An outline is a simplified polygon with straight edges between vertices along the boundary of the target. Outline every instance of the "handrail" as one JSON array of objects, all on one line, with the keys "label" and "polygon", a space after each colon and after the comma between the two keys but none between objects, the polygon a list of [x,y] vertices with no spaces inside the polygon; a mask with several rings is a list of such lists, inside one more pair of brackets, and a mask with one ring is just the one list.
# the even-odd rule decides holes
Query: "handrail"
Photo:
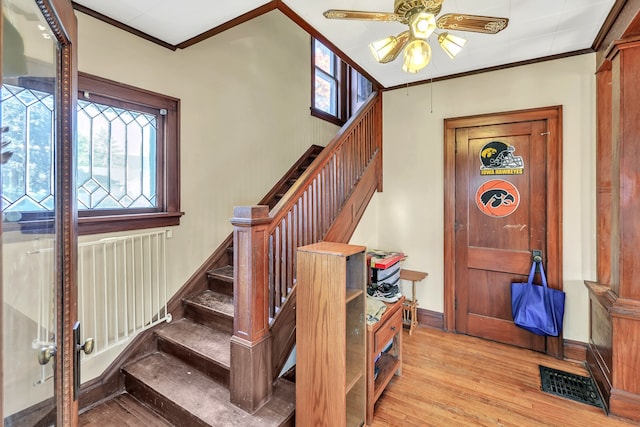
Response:
[{"label": "handrail", "polygon": [[358,182],[381,149],[381,96],[374,92],[363,106],[359,114],[351,118],[269,213],[269,292],[270,298],[268,311],[270,319],[274,319],[295,283],[296,253],[297,247],[317,242],[322,240]]},{"label": "handrail", "polygon": [[267,205],[234,207],[234,216],[231,221],[234,226],[234,329],[231,345],[230,401],[251,413],[262,405],[271,394],[272,384],[270,380],[276,377],[282,361],[293,343],[295,328],[295,294],[296,251],[298,247],[323,240],[329,236],[336,241],[348,240],[352,233],[374,191],[382,189],[382,103],[380,94],[374,92],[356,115],[352,117],[269,213]]}]

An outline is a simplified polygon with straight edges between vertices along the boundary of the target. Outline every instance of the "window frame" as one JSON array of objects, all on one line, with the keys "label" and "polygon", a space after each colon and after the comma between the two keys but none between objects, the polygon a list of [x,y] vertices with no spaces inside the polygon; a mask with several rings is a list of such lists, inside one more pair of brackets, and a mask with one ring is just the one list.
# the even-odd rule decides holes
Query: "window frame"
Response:
[{"label": "window frame", "polygon": [[[349,65],[338,56],[327,44],[316,38],[311,37],[311,108],[310,106],[311,115],[330,122],[340,126],[344,125],[348,120],[362,104],[357,102],[358,76],[365,78],[372,84],[372,91],[375,91],[375,85],[365,76]],[[334,79],[337,85],[336,92],[337,114],[335,115],[324,111],[316,107],[316,86],[315,82],[316,70]],[[336,70],[336,76],[332,76],[316,65],[315,59],[316,41],[330,51]]]},{"label": "window frame", "polygon": [[[180,211],[180,151],[179,134],[180,100],[175,98],[82,72],[78,72],[78,99],[86,99],[93,102],[120,107],[125,106],[139,106],[142,111],[156,110],[154,111],[166,110],[166,115],[157,114],[156,181],[157,209],[140,209],[88,210],[78,210],[78,231],[80,235],[125,231],[179,225],[181,216],[185,213]],[[74,194],[78,191],[74,187]]]},{"label": "window frame", "polygon": [[[85,235],[180,225],[180,219],[184,212],[180,211],[180,155],[179,134],[180,100],[175,98],[85,73],[78,72],[78,99],[154,114],[157,120],[156,137],[156,192],[157,208],[150,208],[82,210],[76,208],[76,215],[78,219],[78,235]],[[48,234],[54,232],[53,212],[44,212],[25,211],[18,222],[3,222],[2,226],[4,233],[17,232],[25,234]],[[49,92],[53,92],[53,86],[50,82],[35,78],[21,80],[25,88]],[[77,130],[73,152],[76,168],[73,172],[77,178]],[[77,179],[75,179],[71,198],[77,207]],[[77,117],[78,106],[74,105],[74,117]],[[166,110],[166,115],[158,114],[161,109]]]},{"label": "window frame", "polygon": [[[349,102],[345,102],[348,98],[348,72],[349,66],[325,44],[311,36],[311,105],[310,110],[312,115],[340,126],[344,124],[348,118],[349,114],[348,110]],[[316,107],[316,87],[315,83],[316,71],[317,70],[335,80],[336,84],[336,115],[324,111]],[[315,59],[316,41],[328,49],[332,56],[332,60],[334,61],[335,75],[331,75],[316,65]]]}]

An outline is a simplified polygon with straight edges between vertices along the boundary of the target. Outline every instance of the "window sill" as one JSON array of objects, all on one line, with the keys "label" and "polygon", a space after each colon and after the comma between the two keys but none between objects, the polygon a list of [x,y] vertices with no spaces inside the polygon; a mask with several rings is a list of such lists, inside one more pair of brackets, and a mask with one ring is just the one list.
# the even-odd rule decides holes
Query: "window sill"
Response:
[{"label": "window sill", "polygon": [[89,235],[93,234],[135,230],[160,227],[175,226],[180,225],[180,219],[184,212],[172,212],[170,213],[159,213],[137,214],[113,216],[104,216],[80,217],[78,220],[78,235]]},{"label": "window sill", "polygon": [[337,117],[314,107],[310,107],[311,115],[318,118],[332,123],[340,127],[344,125],[345,121],[342,120]]}]

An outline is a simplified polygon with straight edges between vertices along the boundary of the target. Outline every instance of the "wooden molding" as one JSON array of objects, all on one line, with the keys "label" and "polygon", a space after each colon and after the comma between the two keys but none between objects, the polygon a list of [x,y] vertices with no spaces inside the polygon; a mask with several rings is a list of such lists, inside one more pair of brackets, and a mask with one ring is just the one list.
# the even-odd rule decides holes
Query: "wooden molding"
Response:
[{"label": "wooden molding", "polygon": [[595,51],[589,48],[564,53],[526,60],[490,67],[470,71],[454,74],[428,79],[416,81],[410,83],[383,88],[382,91],[389,91],[399,89],[405,89],[412,86],[422,85],[442,81],[454,79],[483,73],[497,71],[521,66],[550,61],[575,56],[592,53]]},{"label": "wooden molding", "polygon": [[563,355],[564,360],[569,360],[578,362],[582,363],[586,361],[587,348],[587,344],[583,342],[568,340],[565,339],[563,342]]},{"label": "wooden molding", "polygon": [[[250,342],[235,335],[231,337],[231,344],[230,348],[232,364],[230,374],[230,401],[247,412],[252,413],[269,400],[273,393],[273,376],[270,371],[272,366],[272,348],[273,340],[271,334],[267,332],[259,340]],[[242,367],[242,369],[234,369],[234,367]]]},{"label": "wooden molding", "polygon": [[616,416],[636,421],[640,421],[640,411],[637,410],[640,408],[640,395],[627,392],[623,390],[616,389],[612,389],[609,403],[610,413]]},{"label": "wooden molding", "polygon": [[174,51],[177,49],[177,46],[171,44],[163,41],[157,38],[111,18],[92,9],[72,1],[73,9],[120,29],[142,38],[158,45]]},{"label": "wooden molding", "polygon": [[421,308],[418,308],[417,311],[418,324],[421,326],[425,326],[442,330],[445,330],[444,325],[444,314],[442,313],[429,310]]},{"label": "wooden molding", "polygon": [[176,45],[177,48],[184,49],[223,32],[234,27],[251,20],[275,9],[278,2],[274,0],[233,19],[200,34]]}]

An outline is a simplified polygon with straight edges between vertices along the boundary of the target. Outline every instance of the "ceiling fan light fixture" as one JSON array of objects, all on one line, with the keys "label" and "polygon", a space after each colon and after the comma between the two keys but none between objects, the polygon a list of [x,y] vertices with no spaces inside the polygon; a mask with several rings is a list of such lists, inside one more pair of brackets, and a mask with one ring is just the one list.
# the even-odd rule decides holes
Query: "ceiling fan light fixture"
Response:
[{"label": "ceiling fan light fixture", "polygon": [[436,21],[434,15],[430,13],[424,12],[415,13],[411,16],[409,20],[409,24],[412,36],[415,38],[427,39],[434,31],[436,28]]},{"label": "ceiling fan light fixture", "polygon": [[398,55],[408,40],[409,38],[409,32],[405,31],[397,36],[390,36],[380,40],[370,43],[369,46],[372,54],[378,63],[383,63],[392,62]]},{"label": "ceiling fan light fixture", "polygon": [[428,65],[431,58],[431,49],[429,45],[425,40],[415,39],[408,44],[404,51],[402,70],[408,73],[416,73]]},{"label": "ceiling fan light fixture", "polygon": [[467,40],[463,38],[445,32],[438,35],[438,42],[442,48],[452,60],[460,51],[465,44]]},{"label": "ceiling fan light fixture", "polygon": [[389,36],[385,38],[371,43],[369,45],[370,50],[376,61],[380,63],[383,59],[389,55],[398,44],[397,38],[394,36]]}]

